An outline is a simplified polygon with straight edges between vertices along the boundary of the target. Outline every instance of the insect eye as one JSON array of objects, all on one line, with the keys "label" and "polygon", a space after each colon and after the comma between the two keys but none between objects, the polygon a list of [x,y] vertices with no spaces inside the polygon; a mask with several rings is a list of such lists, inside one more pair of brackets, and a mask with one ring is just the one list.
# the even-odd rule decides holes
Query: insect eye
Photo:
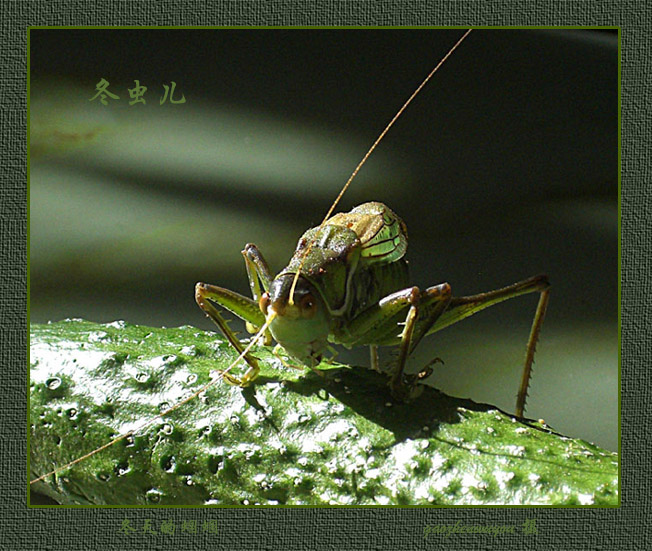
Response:
[{"label": "insect eye", "polygon": [[259,307],[263,314],[267,315],[267,311],[270,301],[270,297],[268,292],[266,292],[261,295],[259,302]]},{"label": "insect eye", "polygon": [[308,294],[300,299],[299,305],[301,309],[303,314],[306,315],[313,316],[317,308],[317,304],[312,294]]}]

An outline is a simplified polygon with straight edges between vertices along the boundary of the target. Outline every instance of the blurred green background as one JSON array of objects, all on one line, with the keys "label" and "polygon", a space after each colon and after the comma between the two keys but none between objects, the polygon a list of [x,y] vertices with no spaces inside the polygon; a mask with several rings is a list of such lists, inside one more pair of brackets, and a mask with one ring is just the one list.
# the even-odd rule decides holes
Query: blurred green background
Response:
[{"label": "blurred green background", "polygon": [[[74,316],[104,323],[118,319],[154,326],[192,325],[214,329],[193,301],[195,281],[215,283],[248,294],[248,285],[240,251],[246,242],[257,243],[276,272],[289,260],[299,234],[318,223],[350,173],[392,116],[463,31],[455,30],[31,30],[30,34],[30,320],[35,324]],[[410,239],[408,253],[414,284],[424,287],[448,280],[457,296],[491,290],[542,272],[552,281],[551,300],[537,355],[526,415],[544,419],[559,431],[618,449],[618,53],[616,32],[474,30],[390,131],[343,198],[338,211],[368,200],[383,200],[407,222]],[[411,365],[416,369],[438,355],[446,365],[437,364],[431,383],[449,394],[495,404],[512,412],[536,296],[528,296],[501,304],[423,341]],[[89,101],[102,77],[120,100]],[[128,105],[135,79],[148,88],[144,104]],[[176,82],[175,99],[185,96],[185,104],[159,103],[165,86]],[[339,356],[366,365],[366,350]]]}]

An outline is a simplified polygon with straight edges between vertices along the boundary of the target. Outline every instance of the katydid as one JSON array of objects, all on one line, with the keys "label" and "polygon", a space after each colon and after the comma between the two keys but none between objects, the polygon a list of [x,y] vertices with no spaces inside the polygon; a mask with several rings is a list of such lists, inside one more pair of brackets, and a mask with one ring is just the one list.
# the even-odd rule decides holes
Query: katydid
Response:
[{"label": "katydid", "polygon": [[[329,343],[350,346],[370,345],[372,368],[378,370],[377,346],[397,345],[400,351],[388,384],[396,400],[405,401],[420,393],[418,382],[430,374],[430,367],[414,375],[405,375],[406,359],[424,336],[438,331],[497,303],[528,293],[539,292],[540,296],[526,350],[526,358],[516,405],[516,415],[522,418],[536,344],[548,303],[549,285],[546,275],[539,275],[500,289],[471,296],[454,297],[447,282],[423,290],[409,285],[408,266],[405,257],[407,246],[407,231],[404,222],[384,204],[370,201],[346,213],[340,213],[328,218],[322,226],[310,229],[302,235],[290,263],[274,278],[263,256],[254,244],[246,244],[243,253],[253,299],[214,285],[196,283],[196,302],[216,324],[230,343],[242,354],[243,346],[215,306],[221,306],[244,320],[250,332],[256,333],[263,324],[268,325],[265,337],[268,343],[273,338],[286,353],[302,365],[313,368],[319,364]],[[256,359],[248,352],[243,355],[249,367],[241,378],[225,373],[223,378],[232,384],[246,386],[256,379],[260,369]]]},{"label": "katydid", "polygon": [[[516,405],[516,416],[523,416],[534,353],[548,302],[549,288],[547,277],[540,275],[497,290],[470,296],[454,297],[449,284],[444,283],[422,290],[410,285],[405,255],[407,247],[407,231],[405,223],[387,206],[379,202],[368,202],[347,213],[332,214],[336,205],[363,164],[407,106],[471,31],[469,29],[446,54],[408,99],[379,136],[348,179],[320,225],[304,233],[287,267],[274,278],[261,252],[251,243],[242,250],[253,299],[214,285],[198,283],[195,288],[196,301],[205,313],[216,323],[226,338],[239,353],[239,357],[217,378],[136,428],[120,435],[104,445],[31,481],[35,483],[70,467],[135,434],[195,398],[222,379],[232,384],[247,386],[255,380],[260,370],[256,358],[249,352],[262,335],[268,344],[274,338],[282,349],[297,362],[311,368],[317,367],[329,342],[349,346],[370,345],[372,369],[378,369],[377,346],[398,346],[399,355],[389,380],[391,391],[397,399],[407,401],[420,392],[418,383],[431,372],[428,366],[415,375],[406,375],[405,370],[406,360],[424,336],[438,331],[499,302],[536,291],[540,295],[526,350],[526,358]],[[244,320],[249,331],[258,333],[245,348],[219,312],[221,306]],[[241,378],[228,373],[242,358],[249,367]]]},{"label": "katydid", "polygon": [[371,367],[378,370],[378,346],[399,345],[398,358],[390,377],[389,385],[395,398],[405,402],[419,393],[418,382],[431,374],[428,366],[415,375],[406,375],[405,370],[406,360],[424,336],[438,331],[499,302],[536,291],[540,294],[526,348],[526,355],[515,410],[517,417],[523,417],[535,349],[547,307],[549,296],[549,283],[546,275],[535,276],[500,289],[470,296],[454,297],[449,284],[444,283],[422,290],[409,284],[407,262],[404,257],[407,247],[407,231],[405,223],[383,203],[371,202],[358,206],[348,213],[331,214],[358,171],[406,107],[472,30],[468,30],[446,54],[393,117],[350,176],[319,226],[306,231],[300,239],[294,254],[286,268],[274,278],[263,256],[255,245],[248,243],[242,251],[253,299],[211,284],[197,283],[195,289],[196,303],[215,323],[249,366],[241,379],[228,373],[234,364],[222,373],[222,378],[231,384],[246,386],[256,379],[260,370],[256,358],[245,349],[220,313],[218,306],[225,308],[244,320],[248,331],[257,334],[253,342],[263,333],[267,344],[274,338],[284,351],[302,365],[313,368],[318,365],[329,342],[346,346],[370,345]]}]

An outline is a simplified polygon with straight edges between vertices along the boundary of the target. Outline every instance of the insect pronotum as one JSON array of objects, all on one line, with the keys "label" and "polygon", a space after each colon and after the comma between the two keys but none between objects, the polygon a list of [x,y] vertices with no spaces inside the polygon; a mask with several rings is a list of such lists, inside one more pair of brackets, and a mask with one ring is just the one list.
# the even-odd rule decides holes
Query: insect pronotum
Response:
[{"label": "insect pronotum", "polygon": [[[328,342],[347,346],[370,345],[371,367],[378,370],[377,348],[381,345],[397,345],[400,352],[388,382],[393,395],[400,400],[409,400],[422,390],[418,383],[431,373],[429,367],[414,375],[407,375],[404,371],[407,358],[424,336],[442,329],[496,303],[528,293],[538,292],[540,296],[527,345],[525,362],[516,404],[516,416],[523,416],[534,353],[548,303],[549,287],[546,275],[536,276],[494,291],[455,298],[447,282],[423,290],[409,285],[405,255],[407,244],[406,227],[402,220],[384,204],[376,202],[365,203],[346,213],[333,214],[335,207],[366,160],[409,104],[470,33],[469,28],[450,49],[407,100],[377,138],[344,185],[319,226],[304,233],[288,266],[274,278],[256,245],[248,244],[242,252],[245,262],[253,299],[214,285],[198,283],[194,289],[197,303],[239,353],[238,358],[216,378],[176,404],[100,447],[31,481],[32,484],[72,466],[135,434],[192,400],[222,379],[231,384],[246,386],[256,378],[260,367],[249,351],[261,338],[270,343],[273,338],[286,353],[304,366],[317,367]],[[225,308],[246,321],[248,330],[256,335],[244,347],[222,317],[217,306]],[[243,359],[249,366],[242,377],[233,376],[230,372]]]}]

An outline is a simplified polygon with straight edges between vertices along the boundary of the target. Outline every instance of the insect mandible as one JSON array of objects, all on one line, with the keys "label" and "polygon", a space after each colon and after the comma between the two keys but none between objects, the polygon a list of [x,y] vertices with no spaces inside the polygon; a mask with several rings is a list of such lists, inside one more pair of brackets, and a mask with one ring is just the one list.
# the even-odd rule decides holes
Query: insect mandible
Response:
[{"label": "insect mandible", "polygon": [[347,213],[332,214],[335,206],[362,165],[390,127],[417,93],[466,36],[468,31],[440,62],[394,117],[352,174],[321,224],[303,233],[289,264],[274,277],[259,249],[253,244],[247,244],[242,252],[253,298],[217,286],[200,282],[195,287],[196,302],[248,364],[246,372],[240,378],[223,371],[223,378],[231,384],[246,386],[256,379],[260,370],[257,360],[242,344],[220,313],[219,307],[226,309],[245,321],[250,333],[263,333],[267,344],[273,340],[295,361],[310,368],[318,366],[329,343],[349,347],[365,345],[370,347],[371,367],[378,370],[378,346],[398,346],[398,356],[389,378],[390,391],[397,400],[406,401],[420,393],[419,382],[432,372],[429,366],[414,374],[405,374],[406,361],[424,336],[434,333],[497,303],[535,291],[540,295],[526,347],[526,354],[515,410],[517,417],[523,417],[535,349],[549,300],[549,284],[547,276],[539,275],[496,290],[469,296],[454,297],[449,283],[442,283],[423,290],[410,285],[405,255],[408,241],[406,224],[390,208],[379,202],[364,203]]}]

